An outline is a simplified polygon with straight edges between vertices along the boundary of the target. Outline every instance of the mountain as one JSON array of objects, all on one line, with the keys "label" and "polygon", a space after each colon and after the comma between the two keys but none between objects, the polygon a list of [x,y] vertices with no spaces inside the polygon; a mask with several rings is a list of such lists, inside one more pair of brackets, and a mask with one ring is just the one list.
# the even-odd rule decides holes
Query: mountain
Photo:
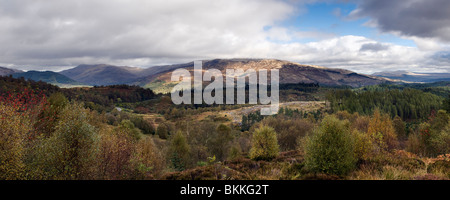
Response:
[{"label": "mountain", "polygon": [[131,82],[141,76],[139,74],[145,69],[131,67],[119,66],[108,65],[102,64],[96,65],[80,65],[74,68],[62,71],[59,73],[77,81],[91,85],[104,85],[125,84]]},{"label": "mountain", "polygon": [[[212,60],[207,60],[203,61],[203,70],[214,68],[220,70],[225,75],[226,69],[241,69],[245,70],[249,69],[253,69],[257,70],[262,69],[279,69],[279,73],[280,84],[293,83],[318,83],[322,85],[338,86],[342,85],[346,85],[354,87],[359,87],[369,85],[374,85],[389,82],[397,82],[397,81],[379,77],[355,73],[349,70],[329,68],[311,65],[304,65],[286,61],[270,59],[216,59]],[[193,74],[193,62],[190,63],[182,64],[175,67],[172,65],[159,67],[166,70],[138,79],[134,84],[149,88],[157,92],[168,92],[176,83],[171,82],[171,72],[176,68],[184,68],[188,70]]]},{"label": "mountain", "polygon": [[24,71],[13,69],[2,67],[0,67],[0,76],[4,76],[9,75],[15,73],[19,73]]},{"label": "mountain", "polygon": [[419,73],[404,71],[399,71],[401,70],[397,71],[388,71],[380,72],[372,74],[374,76],[382,77],[386,78],[402,80],[410,82],[426,82],[428,83],[442,81],[450,81],[450,73]]},{"label": "mountain", "polygon": [[144,77],[149,76],[163,72],[176,69],[177,68],[186,67],[186,64],[181,64],[162,66],[156,66],[148,68],[143,68],[123,66],[118,66],[103,64],[91,65],[87,65],[83,64],[73,68],[59,72],[64,75],[77,81],[91,85],[104,85],[127,84],[134,83],[139,79]]},{"label": "mountain", "polygon": [[[245,70],[250,69],[280,69],[280,83],[318,83],[322,85],[338,86],[345,85],[356,87],[378,84],[388,82],[398,82],[398,81],[380,77],[360,74],[348,70],[329,68],[311,65],[304,65],[287,61],[268,59],[216,59],[212,60],[203,60],[203,69],[218,69],[224,74],[227,69],[241,69]],[[154,90],[156,92],[168,92],[176,83],[170,81],[172,71],[179,68],[183,68],[188,69],[192,74],[194,63],[190,62],[188,63],[171,65],[157,66],[146,68],[142,68],[123,66],[105,65],[107,64],[87,65],[83,64],[71,69],[65,70],[59,73],[76,81],[91,85],[103,85],[124,84],[137,85]]]},{"label": "mountain", "polygon": [[55,85],[63,87],[80,86],[85,84],[80,83],[61,74],[55,72],[49,71],[42,71],[44,72],[38,71],[26,71],[28,72],[15,73],[11,75],[15,78],[23,77],[26,79],[30,79],[36,81],[41,81],[49,83]]}]

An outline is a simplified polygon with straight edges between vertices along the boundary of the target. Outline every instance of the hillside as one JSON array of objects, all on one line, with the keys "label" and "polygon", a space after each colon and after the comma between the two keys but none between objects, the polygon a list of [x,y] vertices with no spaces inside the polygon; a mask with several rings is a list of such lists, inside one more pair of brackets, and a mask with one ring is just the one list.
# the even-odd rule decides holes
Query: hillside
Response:
[{"label": "hillside", "polygon": [[404,71],[386,71],[384,72],[380,72],[372,74],[374,76],[382,77],[386,78],[395,79],[411,82],[422,82],[429,83],[443,81],[450,81],[450,73],[420,73]]},{"label": "hillside", "polygon": [[149,76],[182,67],[184,67],[188,64],[178,64],[166,66],[155,66],[147,68],[143,68],[123,66],[118,66],[103,64],[91,65],[87,65],[83,64],[73,68],[59,72],[64,75],[77,81],[91,85],[107,85],[124,84],[128,84],[133,83],[140,79],[144,77]]},{"label": "hillside", "polygon": [[[218,69],[225,74],[226,69],[253,69],[257,70],[262,69],[280,69],[280,84],[295,83],[317,83],[321,85],[337,86],[341,86],[345,85],[355,87],[380,84],[380,83],[393,82],[393,80],[379,77],[360,74],[347,70],[300,64],[287,61],[268,59],[216,59],[212,60],[203,60],[203,69]],[[80,65],[74,68],[63,71],[59,73],[79,82],[91,85],[102,85],[125,84],[137,85],[154,90],[157,92],[168,92],[176,84],[170,81],[172,71],[179,68],[186,68],[192,72],[193,68],[193,62],[171,65],[157,66],[146,68],[108,65],[104,64],[92,65]]]},{"label": "hillside", "polygon": [[[396,89],[399,87],[420,87],[410,84],[369,86],[358,91],[334,87],[324,101],[296,101],[282,102],[278,113],[269,117],[260,115],[261,105],[213,105],[209,106],[175,105],[171,102],[170,95],[156,95],[150,90],[135,86],[120,85],[99,87],[62,89],[44,82],[1,76],[0,81],[1,130],[17,138],[26,137],[12,143],[10,137],[0,138],[4,153],[9,159],[23,166],[19,168],[26,176],[9,172],[10,179],[57,180],[77,179],[124,180],[148,179],[161,180],[335,180],[448,180],[450,176],[449,148],[450,118],[450,100],[413,88]],[[316,92],[305,90],[307,84],[302,87],[287,87],[286,96],[300,92]],[[24,152],[20,160],[12,160],[12,150]],[[79,169],[73,166],[74,161],[85,168]],[[443,87],[446,83],[425,85]],[[2,164],[13,172],[18,169]],[[58,171],[65,168],[74,172]],[[82,152],[74,155],[65,152]],[[316,164],[325,168],[313,168]],[[262,133],[270,136],[258,137]]]},{"label": "hillside", "polygon": [[19,73],[24,71],[13,69],[2,67],[0,67],[0,76],[4,76],[9,75],[15,73]]},{"label": "hillside", "polygon": [[[216,59],[203,61],[203,70],[212,69],[219,69],[224,75],[227,68],[228,69],[241,69],[245,70],[250,69],[280,69],[280,84],[297,83],[317,83],[321,85],[338,86],[346,85],[354,87],[358,87],[370,85],[374,85],[394,81],[388,79],[356,73],[348,70],[340,69],[334,69],[311,65],[304,65],[287,61],[267,59]],[[167,70],[162,72],[158,73],[139,79],[135,84],[145,87],[150,88],[156,92],[168,92],[175,84],[170,82],[171,74],[172,70]],[[187,69],[192,73],[193,69],[193,62],[178,66]],[[173,69],[173,66],[167,66],[165,67]]]},{"label": "hillside", "polygon": [[124,84],[134,80],[140,76],[136,75],[142,70],[140,68],[136,68],[128,67],[100,64],[98,65],[80,65],[74,68],[62,71],[60,73],[70,78],[83,83],[91,85],[105,85]]},{"label": "hillside", "polygon": [[29,72],[15,73],[11,75],[16,78],[23,77],[26,79],[30,79],[36,81],[41,81],[59,86],[64,87],[77,86],[82,85],[86,85],[78,82],[63,75],[55,72],[49,71],[39,72],[41,71],[27,71]]}]

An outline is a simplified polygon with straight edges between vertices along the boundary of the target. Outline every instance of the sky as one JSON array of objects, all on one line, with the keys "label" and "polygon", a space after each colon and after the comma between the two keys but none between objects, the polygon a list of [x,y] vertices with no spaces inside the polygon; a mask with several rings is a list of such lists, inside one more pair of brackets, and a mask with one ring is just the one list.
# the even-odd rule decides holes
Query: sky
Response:
[{"label": "sky", "polygon": [[446,0],[252,0],[66,0],[0,0],[0,66],[24,70],[44,70],[59,71],[83,64],[107,64],[124,66],[145,67],[189,62],[195,60],[222,58],[265,58],[286,60],[303,64],[311,64],[327,67],[348,69],[356,72],[369,74],[382,71],[403,70],[417,72],[450,72],[450,1]]}]

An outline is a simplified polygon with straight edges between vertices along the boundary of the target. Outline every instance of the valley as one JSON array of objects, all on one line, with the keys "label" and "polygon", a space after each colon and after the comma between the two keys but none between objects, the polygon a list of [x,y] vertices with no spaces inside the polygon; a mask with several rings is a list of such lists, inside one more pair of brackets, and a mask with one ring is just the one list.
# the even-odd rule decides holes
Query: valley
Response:
[{"label": "valley", "polygon": [[[1,173],[3,179],[141,179],[166,180],[357,180],[450,180],[449,154],[450,148],[450,83],[444,81],[422,84],[364,75],[341,69],[332,69],[277,60],[251,59],[217,59],[204,62],[204,70],[215,68],[222,71],[242,67],[246,69],[280,69],[280,101],[278,114],[270,116],[261,115],[260,110],[268,105],[235,104],[231,105],[186,104],[174,105],[168,92],[175,84],[170,82],[170,71],[179,67],[192,71],[193,63],[168,66],[166,70],[138,69],[105,65],[83,65],[60,73],[31,71],[25,72],[6,72],[13,74],[0,77],[0,102],[1,128],[16,138],[28,138],[24,140],[0,138],[9,141],[3,148],[9,157],[21,154],[18,159],[8,161],[8,166],[23,166],[19,168],[6,167],[7,171]],[[326,168],[316,168],[324,160],[334,162]],[[60,152],[86,152],[82,154],[65,155]],[[319,151],[342,152],[338,154],[324,154]],[[80,141],[75,146],[71,141]],[[346,157],[340,157],[343,151]]]}]

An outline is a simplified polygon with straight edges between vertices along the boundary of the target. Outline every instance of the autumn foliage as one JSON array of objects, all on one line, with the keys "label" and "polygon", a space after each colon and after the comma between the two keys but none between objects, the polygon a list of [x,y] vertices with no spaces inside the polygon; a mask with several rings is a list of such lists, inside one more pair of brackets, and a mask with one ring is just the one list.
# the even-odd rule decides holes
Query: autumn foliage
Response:
[{"label": "autumn foliage", "polygon": [[[437,98],[432,98],[431,107],[424,105],[416,112],[420,117],[409,117],[409,105],[405,110],[397,109],[397,114],[401,111],[403,115],[392,115],[394,110],[389,106],[369,101],[376,92],[367,93],[361,100],[347,99],[358,95],[350,91],[344,91],[341,97],[337,91],[334,101],[328,107],[310,111],[284,108],[276,115],[264,117],[257,112],[238,114],[243,116],[241,123],[230,120],[223,114],[230,115],[232,107],[220,106],[183,107],[173,105],[169,96],[156,96],[151,91],[133,86],[106,86],[91,88],[61,89],[39,82],[29,82],[18,79],[6,78],[0,80],[0,121],[0,180],[30,179],[35,180],[81,180],[100,179],[104,180],[157,179],[180,177],[187,179],[260,179],[439,179],[450,179],[448,156],[450,152],[450,114],[444,110],[427,110],[437,106]],[[421,93],[417,91],[395,92],[387,94],[391,99]],[[370,109],[365,109],[366,99],[370,105]],[[351,101],[358,101],[353,109]],[[376,110],[375,104],[383,106]]]}]

